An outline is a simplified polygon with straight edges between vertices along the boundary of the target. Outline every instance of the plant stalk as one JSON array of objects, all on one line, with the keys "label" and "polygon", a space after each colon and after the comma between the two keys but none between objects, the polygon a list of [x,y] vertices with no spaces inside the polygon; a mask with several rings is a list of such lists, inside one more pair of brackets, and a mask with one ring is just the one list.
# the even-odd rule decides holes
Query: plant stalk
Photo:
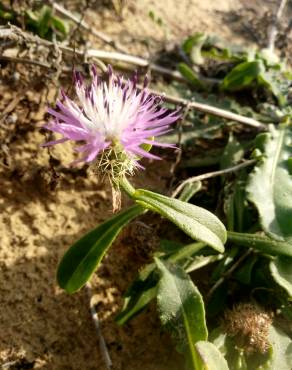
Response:
[{"label": "plant stalk", "polygon": [[132,199],[134,198],[134,194],[136,190],[132,185],[126,178],[127,177],[123,177],[120,181],[119,184],[120,186],[128,196]]},{"label": "plant stalk", "polygon": [[274,255],[283,255],[287,256],[292,257],[292,246],[289,242],[272,239],[266,236],[255,234],[241,233],[230,231],[228,231],[227,234],[228,241],[235,244],[240,246],[254,249],[260,252],[269,254]]}]

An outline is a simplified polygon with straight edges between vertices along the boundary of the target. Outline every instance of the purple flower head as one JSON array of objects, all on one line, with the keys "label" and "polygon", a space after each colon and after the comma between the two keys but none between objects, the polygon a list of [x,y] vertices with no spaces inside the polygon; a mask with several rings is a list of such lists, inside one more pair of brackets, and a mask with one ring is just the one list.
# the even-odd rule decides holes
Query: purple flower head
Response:
[{"label": "purple flower head", "polygon": [[137,78],[136,74],[131,80],[124,81],[122,77],[116,76],[109,65],[108,70],[108,80],[104,81],[98,75],[95,66],[92,67],[93,77],[91,83],[88,87],[79,72],[75,72],[75,87],[79,103],[78,105],[62,92],[62,97],[56,103],[57,109],[48,109],[49,113],[55,118],[45,126],[47,130],[61,134],[62,138],[58,140],[47,142],[42,146],[50,146],[70,140],[83,143],[76,147],[76,151],[82,153],[82,157],[72,163],[87,162],[95,162],[98,170],[107,172],[109,168],[113,178],[126,173],[132,173],[136,167],[142,167],[138,162],[141,157],[156,159],[160,158],[148,152],[146,148],[150,146],[173,147],[173,145],[158,142],[153,139],[170,131],[170,125],[176,121],[180,115],[177,111],[171,112],[161,106],[161,99],[149,93],[147,89],[147,76],[143,87],[140,91],[136,86]]}]

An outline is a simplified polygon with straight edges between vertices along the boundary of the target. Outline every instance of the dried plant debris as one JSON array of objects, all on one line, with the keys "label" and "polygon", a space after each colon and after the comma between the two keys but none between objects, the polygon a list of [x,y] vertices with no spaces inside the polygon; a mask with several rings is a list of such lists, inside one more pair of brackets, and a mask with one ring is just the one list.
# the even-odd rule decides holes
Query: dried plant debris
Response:
[{"label": "dried plant debris", "polygon": [[236,344],[246,352],[250,354],[255,352],[264,353],[269,349],[270,345],[268,335],[269,337],[269,329],[272,323],[272,316],[264,310],[253,304],[249,303],[241,303],[234,306],[232,310],[225,310],[223,322],[224,329],[229,336],[234,337]]}]

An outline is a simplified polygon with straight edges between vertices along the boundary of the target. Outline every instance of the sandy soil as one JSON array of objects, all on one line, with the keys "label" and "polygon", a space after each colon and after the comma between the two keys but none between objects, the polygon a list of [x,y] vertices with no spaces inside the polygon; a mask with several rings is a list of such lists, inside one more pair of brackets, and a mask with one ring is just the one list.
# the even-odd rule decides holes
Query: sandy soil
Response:
[{"label": "sandy soil", "polygon": [[[92,370],[101,370],[105,368],[99,350],[97,337],[90,315],[86,289],[70,297],[58,288],[55,281],[55,275],[57,264],[64,252],[74,240],[111,215],[111,199],[109,189],[99,184],[96,178],[85,171],[73,172],[60,171],[58,185],[49,163],[48,150],[38,148],[45,139],[39,128],[45,120],[44,115],[45,100],[38,90],[19,92],[17,79],[5,84],[3,78],[0,91],[0,113],[12,103],[17,103],[1,121],[0,211],[0,365],[11,362],[5,369]],[[91,281],[102,325],[102,331],[114,365],[112,369],[143,370],[173,370],[181,368],[181,363],[167,335],[161,330],[154,305],[121,329],[114,322],[114,317],[123,303],[121,296],[148,254],[146,242],[135,236],[130,238],[125,234],[116,242],[99,270]],[[167,0],[162,1],[144,0],[139,2],[129,1],[121,20],[117,24],[117,17],[111,9],[105,8],[87,11],[86,20],[125,44],[132,53],[147,56],[166,44],[178,41],[192,32],[203,31],[214,33],[234,42],[242,40],[240,32],[235,33],[235,27],[232,15],[238,13],[245,2],[230,0],[213,1]],[[169,172],[170,162],[165,161],[158,166],[152,164],[135,182],[163,191]],[[53,156],[64,166],[72,160],[71,146],[62,145],[52,150]],[[148,16],[149,10],[162,19],[163,26],[158,25]],[[98,46],[98,42],[91,37],[92,46]]]}]

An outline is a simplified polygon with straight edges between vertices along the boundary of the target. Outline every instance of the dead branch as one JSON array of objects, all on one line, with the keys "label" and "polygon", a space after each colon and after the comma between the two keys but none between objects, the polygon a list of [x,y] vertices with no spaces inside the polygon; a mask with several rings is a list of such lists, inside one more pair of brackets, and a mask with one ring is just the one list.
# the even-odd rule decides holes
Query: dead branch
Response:
[{"label": "dead branch", "polygon": [[180,193],[187,184],[205,180],[211,178],[223,175],[230,173],[235,172],[241,169],[256,163],[256,159],[252,159],[244,162],[240,164],[225,169],[207,173],[189,178],[182,182],[173,192],[171,196],[174,198],[175,197]]},{"label": "dead branch", "polygon": [[224,274],[213,286],[207,294],[206,299],[207,303],[217,288],[223,284],[225,280],[227,280],[232,274],[241,264],[252,252],[252,250],[250,249],[242,255],[241,256]]},{"label": "dead branch", "polygon": [[62,6],[58,4],[54,1],[48,1],[49,3],[57,13],[71,20],[77,24],[83,29],[99,39],[105,43],[111,46],[117,50],[122,52],[127,53],[127,49],[119,43],[114,40],[109,36],[97,30],[91,26],[88,25],[84,20],[80,19]]},{"label": "dead branch", "polygon": [[208,114],[220,117],[227,120],[234,121],[251,126],[257,128],[262,129],[266,129],[268,126],[252,118],[240,115],[236,113],[219,108],[206,104],[201,103],[192,101],[190,102],[189,100],[175,97],[169,95],[158,93],[157,91],[149,89],[150,92],[156,95],[162,95],[165,101],[175,104],[180,105],[187,106],[192,109]]},{"label": "dead branch", "polygon": [[100,350],[107,370],[111,370],[112,368],[112,362],[107,348],[106,343],[102,334],[100,326],[100,323],[97,312],[95,308],[94,300],[94,296],[92,295],[92,291],[90,283],[86,283],[86,287],[87,293],[89,300],[91,316],[95,326],[97,335],[98,337]]},{"label": "dead branch", "polygon": [[[150,92],[156,95],[163,95],[165,101],[178,105],[187,106],[191,109],[197,110],[204,113],[220,117],[224,119],[237,122],[261,129],[265,129],[267,126],[252,118],[243,116],[232,112],[209,105],[171,96],[170,95],[166,95],[154,90],[150,90]],[[21,43],[26,42],[41,44],[50,48],[56,48],[56,45],[64,54],[77,55],[84,58],[84,52],[70,48],[59,43],[53,43],[23,31],[15,26],[11,26],[10,28],[0,28],[0,39],[10,40],[12,39],[17,42]],[[142,58],[130,55],[114,52],[103,51],[102,50],[91,49],[86,52],[86,58],[97,58],[103,61],[114,61],[123,62],[136,65],[137,66],[145,67],[149,66],[149,62]],[[150,65],[151,69],[156,72],[155,65]],[[163,70],[163,67],[159,66],[159,71]],[[171,71],[173,76],[176,72]]]},{"label": "dead branch", "polygon": [[22,58],[10,56],[1,55],[0,58],[2,60],[10,62],[25,64],[29,64],[41,67],[47,69],[51,69],[52,67],[50,64],[37,61],[25,58]]},{"label": "dead branch", "polygon": [[287,0],[280,0],[279,2],[279,6],[276,13],[273,18],[272,24],[269,31],[268,38],[267,48],[272,52],[274,51],[275,42],[278,31],[279,22],[282,16],[283,12],[284,9],[287,3]]},{"label": "dead branch", "polygon": [[[87,58],[97,58],[109,62],[123,62],[132,65],[144,68],[148,68],[155,73],[159,74],[163,76],[177,81],[186,83],[187,81],[179,72],[171,70],[162,66],[155,64],[151,63],[147,60],[139,57],[117,52],[111,52],[102,50],[92,49],[87,49],[86,54]],[[32,43],[42,44],[52,48],[53,43],[51,42],[25,32],[14,26],[12,26],[8,28],[0,28],[0,39],[3,39],[18,42],[25,40]],[[74,50],[73,48],[67,47],[61,44],[58,44],[59,48],[64,52],[71,55],[77,55],[84,58],[84,51],[78,50]],[[211,83],[213,84],[218,82],[217,80],[209,78],[203,78],[206,83]]]}]

